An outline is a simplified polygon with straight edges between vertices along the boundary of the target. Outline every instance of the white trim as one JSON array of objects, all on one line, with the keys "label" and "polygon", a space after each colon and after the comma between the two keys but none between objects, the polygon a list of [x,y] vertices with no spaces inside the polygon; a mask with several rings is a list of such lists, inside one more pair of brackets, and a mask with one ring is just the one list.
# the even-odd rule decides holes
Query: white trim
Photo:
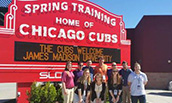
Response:
[{"label": "white trim", "polygon": [[[30,64],[0,64],[0,66],[40,66],[53,67],[65,67],[65,63],[64,65],[44,65]],[[77,65],[73,65],[73,67],[77,67]]]},{"label": "white trim", "polygon": [[20,68],[8,67],[0,67],[1,71],[3,69],[9,69],[18,70],[22,69],[33,70],[43,70],[41,69],[50,70],[64,70],[64,68]]},{"label": "white trim", "polygon": [[129,40],[121,40],[121,44],[127,45],[131,45],[131,41]]},{"label": "white trim", "polygon": [[0,28],[0,35],[2,33],[3,34],[7,34],[14,35],[14,31],[15,33],[14,29],[2,28]]},{"label": "white trim", "polygon": [[65,65],[41,65],[29,64],[0,64],[0,66],[51,66],[55,67],[53,66],[60,67],[65,67]]},{"label": "white trim", "polygon": [[123,18],[121,17],[116,15],[108,11],[101,7],[94,4],[93,3],[82,0],[77,0],[88,4],[89,4],[96,7],[96,8],[100,9],[110,15],[118,18]]},{"label": "white trim", "polygon": [[13,33],[13,29],[12,31],[6,31],[0,30],[0,32],[9,33]]},{"label": "white trim", "polygon": [[1,32],[0,30],[0,33],[5,34],[6,34],[10,35],[8,34],[13,35],[15,34],[16,18],[16,11],[18,8],[16,4],[16,0],[14,0],[14,2],[10,7],[9,12],[6,16],[6,20],[4,24],[5,24],[5,28],[1,27],[3,28],[0,28]]},{"label": "white trim", "polygon": [[0,29],[1,32],[14,32],[14,30],[12,29],[8,29],[4,28],[6,29]]},{"label": "white trim", "polygon": [[38,1],[36,0],[17,0],[20,1]]},{"label": "white trim", "polygon": [[5,33],[8,34],[8,33],[13,35],[15,34],[11,31],[7,31],[5,32],[0,30],[1,33]]},{"label": "white trim", "polygon": [[2,31],[6,30],[7,32],[7,30],[10,31],[15,31],[13,29],[1,28],[0,29]]}]

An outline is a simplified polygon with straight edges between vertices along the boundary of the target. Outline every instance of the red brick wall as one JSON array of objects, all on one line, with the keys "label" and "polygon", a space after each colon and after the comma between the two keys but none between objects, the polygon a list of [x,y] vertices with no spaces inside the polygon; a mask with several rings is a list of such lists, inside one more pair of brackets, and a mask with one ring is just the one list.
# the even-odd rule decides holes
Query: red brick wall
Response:
[{"label": "red brick wall", "polygon": [[146,88],[151,89],[168,89],[168,84],[171,80],[172,82],[172,73],[147,73],[149,72],[146,73],[148,77],[148,85],[147,83]]},{"label": "red brick wall", "polygon": [[128,29],[127,31],[128,39],[129,37],[132,41],[131,46],[131,60],[132,68],[136,61],[140,63],[142,67],[142,71],[146,72],[163,73],[172,73],[172,62],[170,63],[167,61],[170,60],[172,61],[172,28],[171,30],[172,24],[172,16],[144,16],[138,24],[135,29]]}]

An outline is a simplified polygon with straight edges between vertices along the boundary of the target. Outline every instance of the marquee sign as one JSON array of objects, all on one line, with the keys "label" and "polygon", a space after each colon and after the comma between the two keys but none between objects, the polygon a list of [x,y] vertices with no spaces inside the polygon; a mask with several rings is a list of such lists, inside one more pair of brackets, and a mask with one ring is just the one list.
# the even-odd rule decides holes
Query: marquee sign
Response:
[{"label": "marquee sign", "polygon": [[[4,48],[0,50],[0,57],[2,58],[0,61],[0,71],[4,72],[0,77],[5,77],[5,73],[13,71],[19,75],[12,80],[6,80],[9,81],[16,81],[20,82],[37,80],[35,81],[41,81],[40,78],[43,74],[45,77],[51,77],[52,74],[54,77],[65,68],[64,67],[65,62],[69,60],[75,63],[79,61],[84,61],[90,59],[95,63],[92,65],[96,65],[99,56],[105,56],[105,63],[110,63],[114,61],[120,64],[122,60],[130,61],[130,40],[126,40],[126,31],[124,27],[124,23],[122,17],[111,13],[110,12],[95,4],[85,0],[13,0],[9,7],[9,12],[5,16],[5,20],[4,27],[0,27],[0,48]],[[27,77],[21,81],[20,76],[21,71],[31,76],[27,71],[33,71],[31,79]],[[59,78],[48,78],[54,80],[58,80]],[[43,78],[43,81],[48,80],[47,78]],[[0,82],[7,81],[5,80],[0,80]],[[52,73],[48,73],[50,69]]]},{"label": "marquee sign", "polygon": [[76,62],[81,61],[85,62],[89,59],[91,59],[93,63],[94,62],[98,62],[98,57],[103,55],[106,62],[106,63],[110,63],[114,61],[118,63],[120,63],[120,50],[118,49],[101,48],[93,47],[87,47],[79,46],[75,47],[75,46],[62,45],[46,44],[21,42],[15,42],[15,61],[28,61],[47,62],[64,62],[69,61]]}]

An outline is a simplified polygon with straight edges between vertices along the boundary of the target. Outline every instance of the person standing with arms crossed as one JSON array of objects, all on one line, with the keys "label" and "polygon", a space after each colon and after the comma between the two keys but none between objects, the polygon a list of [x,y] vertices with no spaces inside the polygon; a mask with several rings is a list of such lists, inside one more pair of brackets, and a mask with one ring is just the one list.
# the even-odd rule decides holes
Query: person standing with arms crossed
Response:
[{"label": "person standing with arms crossed", "polygon": [[123,84],[122,88],[122,92],[123,90],[122,95],[122,103],[130,103],[131,96],[130,91],[130,89],[128,85],[128,78],[129,74],[133,71],[132,70],[128,68],[128,63],[125,61],[123,61],[122,64],[123,68],[119,71],[119,73],[122,77],[122,86]]},{"label": "person standing with arms crossed", "polygon": [[145,85],[146,85],[148,81],[147,76],[145,73],[141,72],[141,67],[139,63],[135,63],[134,69],[135,71],[129,75],[128,80],[128,85],[130,86],[131,92],[131,97],[132,103],[138,103],[138,99],[139,101],[139,103],[146,103],[146,96]]},{"label": "person standing with arms crossed", "polygon": [[62,82],[62,91],[64,98],[64,102],[62,103],[72,103],[73,102],[74,94],[74,86],[75,88],[74,81],[74,75],[72,71],[71,72],[72,66],[72,62],[68,61],[66,64],[65,70],[63,71],[61,80]]}]

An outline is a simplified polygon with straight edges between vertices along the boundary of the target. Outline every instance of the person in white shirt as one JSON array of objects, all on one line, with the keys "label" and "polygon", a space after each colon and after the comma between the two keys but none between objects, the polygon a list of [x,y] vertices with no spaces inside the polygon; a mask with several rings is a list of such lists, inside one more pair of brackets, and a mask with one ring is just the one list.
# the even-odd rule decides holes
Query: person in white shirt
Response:
[{"label": "person in white shirt", "polygon": [[130,87],[131,93],[131,97],[132,103],[138,103],[139,100],[139,103],[146,103],[146,96],[145,96],[146,94],[145,89],[145,85],[146,85],[148,81],[147,76],[145,73],[141,72],[141,67],[139,63],[135,63],[134,69],[135,71],[130,74],[128,78],[128,84]]}]

